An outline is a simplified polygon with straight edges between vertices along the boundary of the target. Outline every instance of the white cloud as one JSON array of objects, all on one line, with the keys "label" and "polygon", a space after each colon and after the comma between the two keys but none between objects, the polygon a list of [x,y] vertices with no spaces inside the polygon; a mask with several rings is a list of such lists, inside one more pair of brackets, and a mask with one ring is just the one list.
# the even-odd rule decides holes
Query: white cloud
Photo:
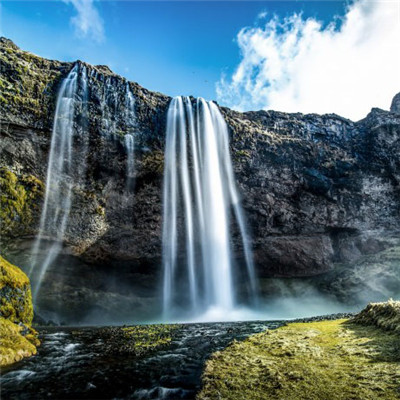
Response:
[{"label": "white cloud", "polygon": [[319,113],[328,113],[333,112],[354,120],[362,118],[370,111],[371,107],[389,108],[392,97],[400,90],[400,4],[399,0],[389,1],[376,1],[358,0],[348,8],[339,29],[335,27],[334,22],[325,27],[318,21],[312,18],[306,19],[297,14],[281,19],[275,16],[266,21],[263,26],[243,28],[236,36],[241,53],[241,61],[231,77],[223,76],[217,84],[217,95],[220,102],[238,110],[271,109],[290,112]]},{"label": "white cloud", "polygon": [[84,38],[89,37],[98,42],[102,42],[104,39],[104,24],[102,19],[95,5],[94,4],[94,0],[64,0],[65,3],[74,5],[72,6],[77,10],[77,15],[71,18],[71,23],[75,28],[75,32],[78,37]]}]

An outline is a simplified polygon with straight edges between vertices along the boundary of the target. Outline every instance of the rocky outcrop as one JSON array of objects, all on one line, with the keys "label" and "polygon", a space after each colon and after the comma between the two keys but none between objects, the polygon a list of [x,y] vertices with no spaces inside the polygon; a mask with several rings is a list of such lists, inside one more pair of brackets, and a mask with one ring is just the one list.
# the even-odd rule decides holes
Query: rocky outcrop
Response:
[{"label": "rocky outcrop", "polygon": [[[374,108],[363,121],[354,122],[335,115],[295,114],[267,111],[241,113],[225,108],[221,108],[229,128],[234,169],[252,237],[255,263],[264,288],[270,288],[271,278],[322,279],[343,274],[343,265],[348,274],[354,274],[353,267],[365,257],[390,249],[400,230],[400,117],[394,104],[391,112]],[[66,232],[62,258],[48,271],[41,307],[56,314],[67,298],[70,309],[64,317],[68,321],[90,308],[90,315],[106,315],[123,319],[134,311],[146,317],[158,302],[161,252],[163,154],[168,97],[148,90],[113,73],[105,66],[92,66],[80,62],[88,71],[88,120],[79,120],[79,129],[89,137],[86,174],[83,180],[77,177],[69,223]],[[12,195],[2,198],[14,212],[2,217],[2,244],[9,258],[25,268],[30,265],[29,252],[38,229],[56,95],[62,80],[74,64],[43,59],[21,50],[4,37],[1,41],[0,58],[2,68],[0,106],[2,147],[1,166],[5,187],[22,191],[33,185],[36,194],[30,192],[23,206],[14,207]],[[133,129],[126,122],[125,98],[127,84],[135,98],[135,180],[133,190],[126,190],[126,154],[122,137]],[[238,229],[233,226],[235,233],[233,243],[239,280],[243,254]],[[321,286],[341,297],[333,284]],[[400,287],[390,287],[385,295],[400,293]],[[74,145],[83,146],[79,139]]]},{"label": "rocky outcrop", "polygon": [[0,217],[2,222],[2,226],[1,230],[4,235],[10,234],[17,235],[21,235],[32,232],[32,227],[33,215],[38,213],[41,199],[43,198],[44,184],[33,175],[20,174],[18,178],[14,172],[3,166],[0,170],[0,189],[1,193],[0,200]]},{"label": "rocky outcrop", "polygon": [[36,354],[36,348],[40,343],[37,337],[36,331],[31,328],[33,313],[32,299],[29,280],[27,276],[17,267],[11,264],[0,256],[0,333],[0,366],[7,365],[20,360],[24,357],[26,357]]},{"label": "rocky outcrop", "polygon": [[390,110],[393,114],[394,113],[400,114],[400,93],[398,93],[393,99],[391,105]]}]

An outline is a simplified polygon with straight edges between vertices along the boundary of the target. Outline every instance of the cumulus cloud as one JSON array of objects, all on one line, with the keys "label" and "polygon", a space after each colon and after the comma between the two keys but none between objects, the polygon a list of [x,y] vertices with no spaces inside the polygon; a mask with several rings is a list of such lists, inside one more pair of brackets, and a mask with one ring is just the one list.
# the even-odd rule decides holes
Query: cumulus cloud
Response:
[{"label": "cumulus cloud", "polygon": [[93,0],[64,0],[66,4],[71,4],[77,12],[77,14],[71,18],[71,22],[75,29],[75,32],[78,37],[85,38],[89,37],[97,42],[102,42],[104,39],[104,24],[102,19],[95,5]]},{"label": "cumulus cloud", "polygon": [[229,77],[223,76],[216,86],[218,100],[222,103],[239,110],[272,109],[290,112],[319,113],[328,113],[333,112],[354,120],[362,119],[372,107],[389,108],[392,97],[400,90],[400,1],[377,1],[359,0],[349,6],[341,20],[337,17],[327,26],[313,18],[304,19],[300,13],[281,19],[275,16],[267,20],[264,14],[262,25],[258,21],[258,26],[244,28],[237,34],[237,40],[241,53],[241,60],[234,73]]}]

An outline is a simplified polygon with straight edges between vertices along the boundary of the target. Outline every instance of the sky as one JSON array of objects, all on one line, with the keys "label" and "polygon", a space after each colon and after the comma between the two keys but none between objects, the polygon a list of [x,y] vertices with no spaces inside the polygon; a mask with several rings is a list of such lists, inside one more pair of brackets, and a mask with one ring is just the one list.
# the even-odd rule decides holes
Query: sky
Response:
[{"label": "sky", "polygon": [[242,111],[264,109],[273,109],[290,112],[321,113],[334,112],[354,120],[363,118],[372,107],[389,108],[391,99],[400,89],[400,0],[306,1],[134,1],[59,0],[33,1],[2,0],[0,11],[0,34],[14,41],[21,48],[47,58],[69,61],[80,59],[92,64],[106,64],[115,72],[149,89],[173,96],[180,95],[199,96]]}]

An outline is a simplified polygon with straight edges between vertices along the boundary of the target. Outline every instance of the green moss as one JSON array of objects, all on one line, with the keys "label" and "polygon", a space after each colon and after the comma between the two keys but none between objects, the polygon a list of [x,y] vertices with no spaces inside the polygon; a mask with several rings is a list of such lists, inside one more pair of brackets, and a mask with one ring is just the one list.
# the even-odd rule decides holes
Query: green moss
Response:
[{"label": "green moss", "polygon": [[134,346],[138,349],[153,349],[170,344],[171,340],[172,340],[171,335],[172,332],[177,329],[178,325],[166,325],[161,324],[157,325],[135,326],[123,328],[123,332],[127,339],[133,340]]},{"label": "green moss", "polygon": [[235,154],[235,158],[238,159],[247,158],[247,159],[251,158],[251,154],[249,150],[237,150]]},{"label": "green moss", "polygon": [[161,174],[163,173],[164,165],[164,153],[160,150],[156,150],[146,155],[142,160],[142,166],[144,170],[150,171],[154,173]]},{"label": "green moss", "polygon": [[137,356],[142,356],[162,347],[168,346],[171,342],[174,331],[178,329],[181,325],[167,325],[159,324],[157,325],[145,325],[125,327],[113,327],[105,328],[100,331],[100,336],[104,338],[105,347],[104,351],[110,354],[129,354]]},{"label": "green moss", "polygon": [[105,208],[103,207],[104,206],[98,205],[95,210],[96,214],[102,216],[106,215],[105,214]]},{"label": "green moss", "polygon": [[[0,366],[8,365],[21,360],[22,358],[34,355],[37,351],[36,346],[40,344],[37,338],[37,335],[34,330],[16,324],[4,318],[0,317]],[[25,332],[29,332],[28,334],[24,334]]]},{"label": "green moss", "polygon": [[311,400],[328,399],[332,400],[355,399],[399,399],[400,365],[400,356],[398,344],[400,337],[394,333],[388,333],[371,326],[363,326],[343,320],[308,323],[294,323],[273,331],[267,331],[251,337],[243,342],[233,342],[226,350],[215,353],[207,363],[203,377],[203,388],[197,400],[214,399],[286,399],[295,400],[306,399]]},{"label": "green moss", "polygon": [[12,322],[21,323],[29,325],[32,323],[33,315],[33,309],[31,292],[29,279],[24,272],[0,256],[0,316],[8,319]]},{"label": "green moss", "polygon": [[5,168],[1,168],[0,171],[0,222],[1,226],[0,231],[1,234],[11,234],[16,231],[20,232],[25,231],[32,221],[33,215],[33,210],[38,207],[37,201],[42,198],[44,191],[44,184],[38,179],[32,175],[28,175],[19,177],[11,171]]},{"label": "green moss", "polygon": [[[18,118],[21,114],[32,116],[34,121],[45,117],[48,112],[48,108],[53,106],[55,92],[52,90],[55,89],[61,74],[59,67],[61,63],[54,61],[49,61],[23,51],[19,49],[11,43],[3,40],[0,47],[0,58],[2,65],[2,80],[0,105],[4,110],[5,115],[14,115]],[[50,90],[48,91],[44,90],[47,86]]]},{"label": "green moss", "polygon": [[32,355],[36,353],[36,348],[40,343],[37,337],[37,332],[30,327],[33,317],[33,309],[31,292],[29,278],[17,267],[0,256],[0,366],[7,365],[20,360],[24,357]]},{"label": "green moss", "polygon": [[20,289],[25,286],[29,285],[29,279],[25,273],[17,267],[6,260],[0,256],[0,289],[7,285],[8,285],[15,289],[20,288]]}]

